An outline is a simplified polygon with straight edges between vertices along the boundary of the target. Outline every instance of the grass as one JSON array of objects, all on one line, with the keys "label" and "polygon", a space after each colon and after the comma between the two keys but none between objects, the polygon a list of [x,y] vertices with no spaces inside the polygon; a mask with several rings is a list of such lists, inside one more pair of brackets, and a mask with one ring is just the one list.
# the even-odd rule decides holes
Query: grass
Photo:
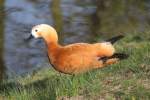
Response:
[{"label": "grass", "polygon": [[140,36],[136,35],[129,35],[124,39],[115,45],[118,51],[123,52],[130,54],[130,55],[129,59],[122,61],[119,63],[101,69],[90,71],[86,73],[81,74],[74,76],[61,74],[55,71],[54,69],[50,68],[45,68],[39,71],[33,75],[30,75],[22,77],[18,77],[14,79],[5,80],[2,84],[1,82],[0,91],[0,99],[19,100],[63,100],[94,100],[101,99],[112,100],[116,99],[127,100],[149,100],[150,98],[150,39],[147,34],[147,36],[138,37]]}]

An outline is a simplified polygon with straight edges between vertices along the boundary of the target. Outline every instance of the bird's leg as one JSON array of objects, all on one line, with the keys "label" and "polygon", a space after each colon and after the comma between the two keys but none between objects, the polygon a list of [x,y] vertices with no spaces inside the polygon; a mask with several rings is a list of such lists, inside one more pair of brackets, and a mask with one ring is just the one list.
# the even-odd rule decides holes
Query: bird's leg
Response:
[{"label": "bird's leg", "polygon": [[71,80],[73,83],[75,75],[74,73],[71,77]]},{"label": "bird's leg", "polygon": [[63,76],[62,75],[60,71],[59,73],[59,77]]}]

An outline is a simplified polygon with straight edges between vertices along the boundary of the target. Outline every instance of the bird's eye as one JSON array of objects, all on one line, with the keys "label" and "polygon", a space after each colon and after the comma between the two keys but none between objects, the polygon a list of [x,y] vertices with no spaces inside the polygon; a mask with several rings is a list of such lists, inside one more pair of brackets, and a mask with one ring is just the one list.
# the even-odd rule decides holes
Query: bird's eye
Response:
[{"label": "bird's eye", "polygon": [[38,32],[37,28],[36,30],[35,28],[35,32]]}]

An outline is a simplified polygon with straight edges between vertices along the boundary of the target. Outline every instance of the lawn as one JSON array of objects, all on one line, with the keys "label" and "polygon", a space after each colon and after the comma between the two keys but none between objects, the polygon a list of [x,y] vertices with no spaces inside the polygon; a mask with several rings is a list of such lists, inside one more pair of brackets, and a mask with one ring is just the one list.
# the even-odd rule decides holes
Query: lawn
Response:
[{"label": "lawn", "polygon": [[[101,69],[89,71],[89,72],[81,74],[79,74],[75,76],[68,75],[57,72],[52,68],[44,68],[40,70],[33,74],[29,74],[21,77],[17,77],[13,79],[4,80],[0,87],[0,100],[2,99],[11,100],[97,100],[101,99],[110,100],[119,99],[124,100],[150,100],[150,39],[148,33],[140,33],[132,35],[127,35],[124,39],[115,44],[117,51],[124,52],[125,52],[131,56],[126,60],[124,60],[118,63]],[[144,34],[141,36],[137,35],[139,34]]]}]

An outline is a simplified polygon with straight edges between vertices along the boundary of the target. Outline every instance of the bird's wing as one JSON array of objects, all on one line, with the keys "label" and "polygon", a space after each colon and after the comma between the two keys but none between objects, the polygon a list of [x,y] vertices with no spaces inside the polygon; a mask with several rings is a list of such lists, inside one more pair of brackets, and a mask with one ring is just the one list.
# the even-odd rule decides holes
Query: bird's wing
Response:
[{"label": "bird's wing", "polygon": [[92,49],[93,48],[92,44],[84,43],[73,43],[75,44],[71,44],[63,47],[63,49],[67,50],[68,51],[87,51],[88,49],[88,51]]},{"label": "bird's wing", "polygon": [[112,45],[112,44],[105,42],[107,43],[96,43],[92,44],[84,43],[78,43],[72,44],[65,46],[64,46],[62,51],[64,51],[68,53],[69,55],[69,51],[71,53],[81,53],[88,54],[92,56],[98,57],[102,57],[106,56],[109,57],[107,56],[112,56],[115,50],[113,46]]}]

